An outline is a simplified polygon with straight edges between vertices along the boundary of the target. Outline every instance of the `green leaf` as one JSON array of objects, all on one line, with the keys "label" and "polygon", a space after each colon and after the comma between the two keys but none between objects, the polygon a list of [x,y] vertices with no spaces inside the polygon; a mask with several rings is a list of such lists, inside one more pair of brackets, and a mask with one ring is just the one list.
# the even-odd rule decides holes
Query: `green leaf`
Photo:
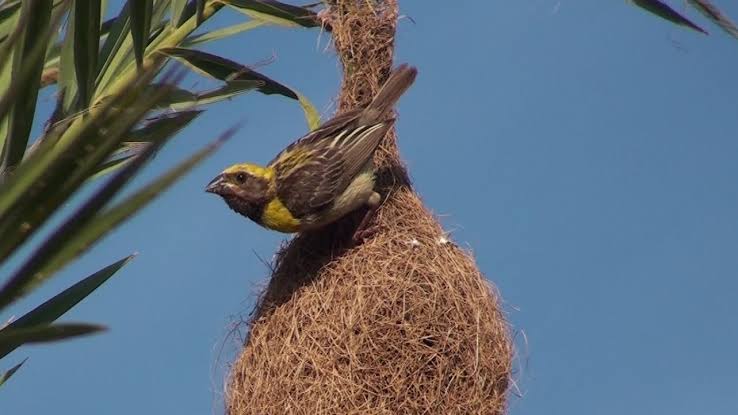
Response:
[{"label": "green leaf", "polygon": [[[210,104],[231,98],[235,96],[249,91],[261,85],[261,82],[255,81],[234,81],[217,88],[200,92],[193,92],[185,89],[173,87],[169,88],[170,92],[158,103],[158,108],[166,108],[178,111],[189,110],[198,106]],[[152,89],[157,89],[162,86],[156,83],[151,85]]]},{"label": "green leaf", "polygon": [[30,157],[43,143],[48,141],[52,142],[56,142],[61,134],[65,131],[67,126],[76,118],[80,116],[63,118],[63,104],[65,91],[63,89],[58,91],[55,101],[54,108],[45,126],[42,136],[35,140],[26,153],[26,157]]},{"label": "green leaf", "polygon": [[204,14],[205,0],[195,0],[196,6],[196,26],[200,26],[202,23],[204,18]]},{"label": "green leaf", "polygon": [[186,6],[187,6],[187,0],[170,0],[171,16],[170,24],[175,28],[179,27],[183,21],[182,17]]},{"label": "green leaf", "polygon": [[[133,259],[134,255],[130,255],[98,271],[87,277],[45,302],[11,323],[1,330],[26,328],[40,325],[44,325],[52,323],[88,296],[131,260]],[[16,344],[4,344],[0,346],[0,358],[5,356],[20,346]]]},{"label": "green leaf", "polygon": [[303,109],[308,126],[310,130],[313,130],[320,126],[320,115],[316,109],[308,99],[304,96],[300,94],[299,99],[300,104]]},{"label": "green leaf", "polygon": [[[7,118],[0,118],[0,149],[3,147],[6,140],[7,129],[8,127],[8,122]],[[2,172],[0,172],[0,180],[2,180],[2,176],[3,176]],[[0,81],[2,78],[2,76],[0,76]]]},{"label": "green leaf", "polygon": [[204,52],[192,49],[178,48],[162,48],[160,52],[176,59],[183,63],[191,69],[205,76],[225,81],[258,81],[264,83],[256,89],[265,94],[277,94],[297,100],[299,99],[298,95],[291,89],[245,66],[224,58]]},{"label": "green leaf", "polygon": [[118,150],[113,153],[110,158],[102,163],[95,172],[91,179],[95,179],[99,177],[112,172],[122,167],[130,160],[144,150],[152,143],[167,140],[185,127],[204,111],[198,110],[194,110],[188,109],[188,110],[165,114],[161,114],[146,121],[144,125],[131,132]]},{"label": "green leaf", "polygon": [[[112,178],[88,199],[40,245],[3,286],[0,290],[0,309],[25,295],[48,278],[56,271],[87,248],[69,243],[75,234],[82,231],[87,224],[115,195],[145,163],[161,143],[154,143]],[[76,170],[66,176],[61,186],[63,192],[44,196],[44,209],[39,213],[36,207],[19,219],[14,217],[9,218],[10,222],[8,236],[0,241],[0,255],[11,251],[46,219],[53,209],[48,209],[49,204],[56,206],[63,201],[92,174],[99,163],[118,147],[121,139],[157,100],[159,96],[148,97],[149,102],[136,102],[137,105],[127,106],[126,114],[115,113],[115,122],[106,123],[105,141],[97,137],[96,145],[88,144],[82,148],[87,152],[83,158],[72,157],[71,161],[76,163]],[[140,81],[146,86],[150,78],[146,77]],[[135,90],[123,96],[135,95]],[[116,102],[112,106],[119,107]],[[49,203],[49,197],[53,203]]]},{"label": "green leaf", "polygon": [[[11,323],[3,329],[8,329],[23,328],[38,325],[52,323],[88,296],[133,259],[136,256],[133,254],[119,260],[101,269],[78,282],[45,302]],[[8,353],[2,352],[0,356],[1,357]]]},{"label": "green leaf", "polygon": [[726,32],[738,40],[738,29],[728,16],[724,14],[715,6],[707,0],[687,0],[690,4],[706,17],[722,28]]},{"label": "green leaf", "polygon": [[130,135],[127,141],[146,142],[155,142],[165,140],[186,126],[203,112],[202,110],[188,110],[172,113],[159,115],[156,117],[147,121],[145,125],[133,131]]},{"label": "green leaf", "polygon": [[74,0],[74,49],[73,53],[75,65],[75,72],[79,97],[80,108],[86,107],[90,101],[94,88],[99,50],[101,5],[100,0]]},{"label": "green leaf", "polygon": [[0,347],[10,344],[16,344],[20,345],[32,343],[44,343],[58,341],[80,336],[88,335],[100,332],[106,330],[104,326],[80,323],[66,323],[62,324],[33,326],[28,328],[6,329],[0,330]]},{"label": "green leaf", "polygon": [[128,38],[127,34],[130,30],[130,4],[126,2],[111,26],[109,34],[103,44],[100,54],[100,61],[101,65],[98,69],[98,75],[96,83],[100,84],[102,76],[107,73],[113,59],[117,54],[123,44]]},{"label": "green leaf", "polygon": [[[262,83],[258,81],[230,81],[221,87],[195,94],[193,93],[191,98],[170,102],[169,107],[175,110],[184,110],[203,105],[207,105],[229,99],[259,87]],[[183,95],[179,98],[185,98]]]},{"label": "green leaf", "polygon": [[1,3],[0,4],[0,15],[2,15],[7,12],[10,11],[17,10],[20,5],[21,0],[6,0]]},{"label": "green leaf", "polygon": [[200,44],[227,38],[246,31],[265,25],[266,22],[259,20],[250,20],[246,22],[226,27],[222,29],[206,32],[195,36],[189,37],[182,43],[182,47],[191,47]]},{"label": "green leaf", "polygon": [[[124,76],[129,69],[133,70],[135,67],[135,59],[133,47],[133,37],[126,36],[124,31],[123,36],[117,48],[109,57],[104,71],[100,72],[97,82],[97,89],[95,99],[107,95],[112,84],[116,84],[118,79]],[[172,28],[159,23],[165,12],[169,9],[167,1],[158,1],[154,3],[151,17],[152,27],[155,27],[154,34],[149,36],[148,45],[147,49],[155,49],[156,44],[167,38],[168,31]],[[125,27],[127,32],[130,27],[130,22]],[[128,19],[128,13],[125,18]]]},{"label": "green leaf", "polygon": [[12,55],[19,38],[23,35],[24,31],[25,23],[28,19],[28,15],[20,16],[20,11],[17,11],[11,20],[12,26],[8,28],[12,31],[0,42],[0,69],[7,73],[6,79],[0,86],[0,90],[4,93],[9,90],[10,76],[12,72]]},{"label": "green leaf", "polygon": [[[188,21],[196,15],[196,1],[192,0],[187,0],[183,8],[179,17],[179,21],[177,23],[176,28],[178,28]],[[193,27],[197,29],[197,24],[195,21]],[[182,1],[180,0],[172,0],[175,1]]]},{"label": "green leaf", "polygon": [[[0,98],[0,145],[7,154],[8,147],[15,145],[6,141],[12,132],[8,131],[12,116],[5,117],[23,97],[30,93],[27,86],[38,89],[38,79],[34,76],[40,76],[40,67],[37,72],[30,67],[17,68],[18,60],[24,56],[22,48],[25,40],[30,40],[26,35],[35,24],[31,24],[36,17],[35,11],[22,13],[14,31],[3,44],[0,48],[0,66],[2,70],[0,74],[0,90],[2,94]],[[42,61],[52,35],[56,30],[62,18],[66,11],[66,7],[56,7],[47,25],[40,27],[40,31],[31,33],[31,37],[35,44],[25,57],[24,60],[34,65],[38,62]],[[24,153],[28,138],[26,134],[24,145],[16,142],[17,149]],[[0,168],[0,180],[3,174]],[[31,5],[29,1],[26,5]],[[29,42],[25,42],[27,47]],[[38,64],[43,66],[43,62]]]},{"label": "green leaf", "polygon": [[34,232],[90,176],[101,162],[109,157],[119,146],[131,129],[161,97],[160,92],[152,96],[146,87],[155,74],[155,69],[151,68],[130,81],[120,93],[105,100],[95,111],[78,120],[80,124],[75,135],[64,141],[44,139],[38,147],[19,167],[16,173],[0,184],[0,235],[0,260],[5,258]]},{"label": "green leaf", "polygon": [[115,158],[112,158],[102,163],[98,167],[91,176],[89,180],[92,181],[111,173],[117,170],[122,167],[133,158],[137,155],[135,154],[131,154]]},{"label": "green leaf", "polygon": [[66,115],[70,113],[78,95],[78,89],[75,65],[75,52],[74,54],[75,40],[74,30],[75,12],[73,8],[69,14],[66,26],[64,37],[61,44],[59,65],[60,69],[58,82],[59,88],[63,95],[61,110],[61,114]]},{"label": "green leaf", "polygon": [[0,13],[4,13],[8,10],[13,10],[17,9],[20,4],[21,0],[6,0],[1,3],[0,4]]},{"label": "green leaf", "polygon": [[153,8],[153,0],[130,0],[131,8],[131,33],[133,41],[133,47],[137,65],[141,67],[143,63],[143,58],[149,39],[149,35],[151,27],[151,20]]},{"label": "green leaf", "polygon": [[0,44],[6,40],[9,35],[16,27],[20,9],[20,2],[18,1],[3,3],[0,7]]},{"label": "green leaf", "polygon": [[207,157],[220,147],[224,141],[234,134],[235,130],[233,129],[223,134],[219,139],[194,154],[189,158],[160,176],[149,184],[117,204],[96,217],[92,224],[88,227],[89,233],[75,238],[75,242],[82,239],[91,239],[91,235],[101,232],[106,232],[114,227],[133,214],[146,204],[152,200]]},{"label": "green leaf", "polygon": [[[60,61],[62,43],[60,40],[61,36],[54,35],[49,37],[49,46],[46,52],[46,56],[44,59],[44,72],[48,69],[54,69],[59,70],[59,59]],[[107,35],[108,31],[110,28],[110,21],[103,23],[100,29],[100,36]],[[67,11],[71,5],[69,1],[62,1],[60,4],[63,10]]]},{"label": "green leaf", "polygon": [[189,90],[170,85],[166,85],[159,83],[152,83],[149,87],[153,92],[165,88],[167,91],[166,95],[157,103],[157,108],[167,108],[171,105],[183,102],[187,102],[196,100],[198,94]]},{"label": "green leaf", "polygon": [[168,0],[162,0],[158,1],[155,1],[152,8],[151,27],[157,30],[161,31],[164,26],[168,26],[168,13],[170,10],[170,5]]},{"label": "green leaf", "polygon": [[[7,140],[8,119],[5,115],[12,107],[14,97],[20,93],[20,89],[11,90],[12,72],[13,67],[12,62],[12,52],[15,47],[9,46],[4,47],[0,47],[0,90],[3,94],[1,99],[6,103],[3,109],[0,109],[0,156],[4,147]],[[11,44],[14,42],[14,38],[6,41]],[[0,167],[2,163],[2,158],[0,157]],[[13,37],[18,37],[15,32]],[[0,172],[0,177],[3,175]]]},{"label": "green leaf", "polygon": [[90,179],[93,180],[110,173],[126,165],[126,163],[136,156],[153,142],[167,140],[172,136],[185,127],[204,111],[198,110],[192,110],[188,110],[166,114],[161,114],[154,118],[147,120],[143,126],[131,132],[118,150],[111,155],[109,159],[103,162],[98,168]]},{"label": "green leaf", "polygon": [[[272,0],[224,0],[224,3],[239,9],[252,18],[266,21],[275,24],[290,27],[295,27],[300,26],[308,28],[321,26],[322,22],[316,13],[306,8],[291,5]],[[331,30],[327,26],[325,30]]]},{"label": "green leaf", "polygon": [[[16,43],[6,47],[15,47],[12,62],[12,77],[11,82],[16,91],[9,91],[4,94],[3,99],[13,100],[4,104],[11,110],[8,116],[6,136],[2,152],[2,171],[7,171],[13,169],[22,160],[28,143],[34,117],[39,85],[50,29],[50,21],[53,2],[49,0],[27,0],[22,3],[21,10],[21,18],[19,28],[23,29],[19,35]],[[6,115],[5,109],[0,108],[0,120]]]},{"label": "green leaf", "polygon": [[[182,176],[215,151],[225,139],[229,138],[236,131],[232,129],[225,133],[217,140],[160,176],[150,183],[115,205],[101,212],[72,234],[67,233],[63,244],[55,246],[50,255],[44,259],[42,266],[29,263],[27,265],[31,271],[35,268],[37,277],[44,278],[60,268],[69,261],[83,252],[117,226],[139,210],[173,184]],[[117,176],[132,174],[126,170],[135,171],[140,167],[133,164],[145,158],[145,154],[136,158],[126,166]],[[147,150],[150,156],[155,150],[154,146],[150,146]],[[12,278],[25,279],[20,272]],[[64,231],[60,231],[58,235],[64,235]],[[0,291],[0,298],[4,295]]]},{"label": "green leaf", "polygon": [[631,0],[635,5],[655,15],[671,22],[675,24],[690,28],[704,34],[708,34],[705,30],[698,26],[666,4],[658,0]]},{"label": "green leaf", "polygon": [[[10,33],[18,26],[17,22],[20,10],[21,2],[20,0],[0,0],[0,44],[5,41]],[[65,0],[53,0],[53,8],[56,8],[60,6],[65,9],[68,5],[69,1]]]},{"label": "green leaf", "polygon": [[12,367],[12,368],[0,375],[0,387],[17,372],[20,368],[27,360],[27,358],[25,358],[18,364]]}]

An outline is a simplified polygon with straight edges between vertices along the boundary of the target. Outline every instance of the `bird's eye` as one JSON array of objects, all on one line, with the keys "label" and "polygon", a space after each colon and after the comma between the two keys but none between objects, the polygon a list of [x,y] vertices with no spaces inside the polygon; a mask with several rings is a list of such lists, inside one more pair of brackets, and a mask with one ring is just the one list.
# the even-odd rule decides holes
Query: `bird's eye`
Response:
[{"label": "bird's eye", "polygon": [[239,173],[236,175],[236,179],[239,183],[243,184],[244,183],[246,179],[246,175],[243,173]]}]

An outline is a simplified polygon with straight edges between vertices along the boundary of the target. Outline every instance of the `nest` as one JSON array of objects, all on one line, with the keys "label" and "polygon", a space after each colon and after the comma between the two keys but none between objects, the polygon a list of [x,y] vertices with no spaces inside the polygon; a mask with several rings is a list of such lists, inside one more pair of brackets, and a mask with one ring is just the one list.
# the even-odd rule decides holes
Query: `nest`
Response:
[{"label": "nest", "polygon": [[[377,233],[359,246],[352,245],[351,236],[362,211],[325,228],[297,236],[278,251],[271,279],[252,315],[247,341],[239,358],[232,365],[226,393],[228,415],[265,414],[373,414],[377,413],[504,414],[513,352],[508,328],[495,291],[477,268],[472,257],[449,240],[439,224],[411,188],[406,172],[399,158],[394,131],[387,136],[375,155],[379,189],[385,200],[373,220]],[[345,76],[339,101],[339,112],[369,102],[390,71],[397,10],[395,1],[332,0],[328,17],[333,30],[334,42],[344,68]]]}]

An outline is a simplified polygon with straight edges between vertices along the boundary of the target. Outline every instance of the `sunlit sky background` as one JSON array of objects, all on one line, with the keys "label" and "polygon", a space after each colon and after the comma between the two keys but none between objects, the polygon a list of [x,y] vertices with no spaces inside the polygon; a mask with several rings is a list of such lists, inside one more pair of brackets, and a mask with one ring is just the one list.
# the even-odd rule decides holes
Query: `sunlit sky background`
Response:
[{"label": "sunlit sky background", "polygon": [[[519,344],[518,386],[523,397],[511,397],[511,414],[729,414],[738,410],[738,43],[695,14],[689,14],[712,33],[708,37],[667,24],[621,1],[530,0],[444,3],[400,1],[404,18],[398,27],[396,60],[418,66],[419,80],[398,106],[400,146],[418,191],[457,241],[473,250],[484,273],[499,287]],[[222,385],[227,366],[239,348],[239,339],[228,335],[232,327],[249,313],[269,271],[259,258],[269,259],[285,236],[263,230],[229,211],[220,200],[202,191],[207,181],[224,167],[238,161],[266,162],[284,146],[307,130],[301,109],[292,100],[253,93],[214,107],[176,138],[143,175],[149,178],[209,141],[232,123],[245,122],[237,137],[146,210],[14,310],[19,314],[80,278],[136,250],[141,255],[63,320],[100,322],[112,327],[107,334],[48,347],[24,347],[3,360],[3,370],[28,355],[29,361],[0,392],[0,414],[202,414],[222,412]],[[306,94],[326,116],[332,113],[341,73],[325,33],[274,27],[260,29],[208,46],[207,50],[246,64],[274,60],[258,69]],[[206,27],[214,28],[243,19],[236,13],[226,10]],[[729,14],[738,19],[738,4],[715,0]],[[209,83],[193,75],[184,84],[205,88]],[[53,103],[48,92],[43,97],[46,109]]]}]

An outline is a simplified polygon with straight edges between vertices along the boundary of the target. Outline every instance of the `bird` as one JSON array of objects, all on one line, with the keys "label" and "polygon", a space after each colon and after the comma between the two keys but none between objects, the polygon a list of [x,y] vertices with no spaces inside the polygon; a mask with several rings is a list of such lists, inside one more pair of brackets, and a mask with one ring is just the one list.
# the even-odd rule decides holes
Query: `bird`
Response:
[{"label": "bird", "polygon": [[249,163],[236,164],[227,168],[210,181],[205,190],[221,197],[231,209],[265,228],[284,233],[305,232],[323,227],[364,206],[369,208],[354,234],[354,239],[360,239],[367,230],[369,221],[380,204],[381,196],[375,190],[375,172],[373,156],[381,140],[395,122],[393,110],[395,104],[413,83],[417,74],[417,68],[403,64],[393,69],[386,81],[367,106],[339,114],[290,144],[265,166]]}]

